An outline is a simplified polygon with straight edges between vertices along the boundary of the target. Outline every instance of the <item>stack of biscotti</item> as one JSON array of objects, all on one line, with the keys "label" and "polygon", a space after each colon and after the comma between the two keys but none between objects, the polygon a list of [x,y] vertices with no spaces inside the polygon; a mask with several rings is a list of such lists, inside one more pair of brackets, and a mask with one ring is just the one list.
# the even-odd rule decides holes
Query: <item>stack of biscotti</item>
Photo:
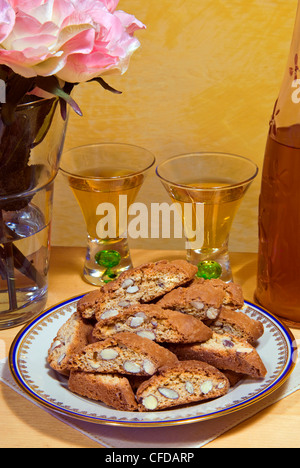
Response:
[{"label": "stack of biscotti", "polygon": [[163,261],[146,264],[127,271],[105,286],[84,296],[78,303],[76,312],[57,333],[48,352],[48,362],[54,370],[68,376],[70,390],[79,395],[102,402],[120,411],[155,411],[220,397],[227,393],[230,385],[234,385],[243,377],[264,378],[266,370],[255,348],[255,342],[264,334],[263,326],[240,311],[244,303],[241,287],[233,283],[227,284],[219,280],[205,280],[196,278],[197,267],[183,260]]},{"label": "stack of biscotti", "polygon": [[183,260],[179,260],[169,261],[163,260],[158,262],[145,264],[133,269],[127,271],[120,275],[119,278],[105,285],[97,292],[94,291],[81,300],[78,305],[78,310],[84,318],[91,318],[95,317],[98,320],[112,316],[132,305],[139,303],[148,303],[162,296],[177,287],[188,283],[193,280],[197,271],[197,267]]}]

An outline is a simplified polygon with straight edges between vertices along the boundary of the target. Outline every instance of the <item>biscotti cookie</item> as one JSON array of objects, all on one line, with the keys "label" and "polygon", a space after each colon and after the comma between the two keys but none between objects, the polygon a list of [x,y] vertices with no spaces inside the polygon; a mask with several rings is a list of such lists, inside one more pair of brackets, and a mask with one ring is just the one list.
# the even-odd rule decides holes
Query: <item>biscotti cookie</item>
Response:
[{"label": "biscotti cookie", "polygon": [[194,282],[191,286],[185,287],[180,287],[163,296],[157,303],[161,307],[167,309],[176,310],[183,313],[191,315],[201,320],[205,320],[209,319],[214,320],[219,316],[225,295],[224,289],[215,287],[209,282]]},{"label": "biscotti cookie", "polygon": [[68,365],[69,358],[75,353],[80,352],[89,342],[93,329],[93,325],[83,319],[78,312],[75,312],[59,330],[51,345],[50,349],[48,351],[48,362],[50,367],[62,374],[67,375],[69,374]]},{"label": "biscotti cookie", "polygon": [[128,380],[134,393],[135,394],[142,383],[148,380],[149,380],[150,376],[130,375],[126,375],[126,377]]},{"label": "biscotti cookie", "polygon": [[84,317],[89,318],[95,315],[97,320],[99,320],[118,313],[125,308],[136,303],[146,303],[158,298],[178,286],[185,284],[193,279],[197,271],[197,267],[184,260],[177,260],[171,261],[163,260],[158,262],[145,264],[122,273],[117,279],[102,287],[99,291],[98,296],[94,291],[85,298],[79,301],[78,306],[78,310]]},{"label": "biscotti cookie", "polygon": [[230,387],[234,387],[236,385],[242,380],[244,380],[245,376],[246,375],[236,373],[236,372],[231,371],[227,370],[222,370],[221,372],[226,376],[230,384]]},{"label": "biscotti cookie", "polygon": [[[230,387],[233,387],[239,383],[240,381],[245,379],[245,375],[236,373],[236,372],[231,371],[227,370],[221,370],[221,371],[229,381]],[[126,376],[128,379],[134,393],[136,393],[138,389],[142,383],[149,379],[149,376]]]},{"label": "biscotti cookie", "polygon": [[204,342],[211,338],[212,334],[212,330],[199,320],[194,317],[175,311],[164,309],[154,304],[137,304],[139,305],[129,307],[114,317],[102,320],[97,323],[93,331],[93,336],[100,340],[124,331],[131,332],[159,343],[183,343]]},{"label": "biscotti cookie", "polygon": [[112,374],[102,374],[88,373],[77,371],[72,371],[69,379],[68,386],[71,391],[82,396],[93,400],[100,401],[109,406],[117,410],[124,411],[137,411],[137,405],[134,393],[130,384],[126,377]]},{"label": "biscotti cookie", "polygon": [[244,303],[244,299],[243,292],[241,286],[236,283],[232,282],[227,283],[219,279],[214,279],[206,280],[203,278],[195,278],[192,284],[209,284],[214,287],[223,290],[224,294],[223,305],[230,307],[233,309],[239,309],[243,307]]},{"label": "biscotti cookie", "polygon": [[101,299],[101,298],[103,287],[100,288],[92,291],[85,295],[78,301],[77,306],[77,310],[81,315],[83,317],[87,319],[90,319],[94,317],[94,309],[96,305]]},{"label": "biscotti cookie", "polygon": [[262,323],[249,317],[249,316],[244,313],[240,311],[234,311],[230,308],[226,307],[223,307],[219,316],[216,320],[210,323],[209,326],[214,332],[221,333],[229,333],[242,339],[247,341],[251,344],[254,344],[264,333],[264,327]]},{"label": "biscotti cookie", "polygon": [[141,384],[137,391],[136,396],[138,403],[138,408],[140,412],[153,411],[157,411],[176,406],[183,405],[214,398],[217,398],[226,394],[229,389],[229,381],[222,373],[210,365],[196,361],[180,362],[172,366],[161,368],[156,375]]},{"label": "biscotti cookie", "polygon": [[167,347],[181,360],[186,360],[193,359],[206,362],[221,370],[230,370],[238,373],[247,375],[253,378],[260,378],[265,377],[267,371],[258,353],[255,348],[245,341],[232,335],[226,333],[222,334],[217,333],[213,333],[213,337],[205,343],[187,344],[180,345],[178,344],[171,344]]},{"label": "biscotti cookie", "polygon": [[70,370],[79,370],[87,372],[128,374],[145,375],[153,375],[161,367],[178,361],[176,356],[168,350],[154,342],[146,338],[141,337],[133,333],[124,332],[119,333],[108,339],[91,344],[87,346],[79,353],[72,356],[69,362],[69,366]]}]

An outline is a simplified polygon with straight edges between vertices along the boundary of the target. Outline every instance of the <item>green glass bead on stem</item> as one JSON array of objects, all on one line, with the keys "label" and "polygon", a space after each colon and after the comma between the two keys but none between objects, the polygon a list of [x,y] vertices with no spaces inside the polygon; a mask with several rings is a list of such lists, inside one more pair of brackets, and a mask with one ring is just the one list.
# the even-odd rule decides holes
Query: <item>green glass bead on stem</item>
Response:
[{"label": "green glass bead on stem", "polygon": [[201,277],[205,279],[219,279],[222,274],[222,269],[221,265],[217,262],[213,261],[203,261],[198,264],[198,272],[196,275],[197,277]]},{"label": "green glass bead on stem", "polygon": [[114,250],[104,250],[99,252],[95,255],[95,259],[98,264],[106,269],[103,275],[103,280],[107,283],[111,281],[117,277],[117,275],[111,269],[117,266],[118,266],[121,260],[121,256],[120,253]]}]

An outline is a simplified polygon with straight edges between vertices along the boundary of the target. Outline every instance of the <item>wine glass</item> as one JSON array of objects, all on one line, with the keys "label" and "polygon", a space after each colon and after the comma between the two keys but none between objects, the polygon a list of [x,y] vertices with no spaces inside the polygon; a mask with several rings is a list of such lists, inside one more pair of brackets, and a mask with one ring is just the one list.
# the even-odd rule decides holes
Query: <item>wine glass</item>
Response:
[{"label": "wine glass", "polygon": [[81,146],[73,148],[63,154],[60,170],[67,179],[69,185],[72,190],[84,216],[87,230],[87,246],[85,262],[83,272],[83,276],[86,281],[94,285],[100,285],[111,281],[119,276],[124,271],[132,267],[132,263],[127,238],[128,209],[135,199],[144,181],[147,171],[153,166],[155,159],[151,152],[138,146],[118,143],[104,143]]},{"label": "wine glass", "polygon": [[199,267],[198,276],[206,278],[220,278],[227,282],[232,281],[232,275],[228,250],[229,237],[232,224],[241,202],[248,188],[258,173],[258,167],[249,159],[236,155],[221,153],[193,153],[176,156],[165,161],[158,165],[156,172],[166,190],[175,203],[180,212],[187,241],[187,260]]}]

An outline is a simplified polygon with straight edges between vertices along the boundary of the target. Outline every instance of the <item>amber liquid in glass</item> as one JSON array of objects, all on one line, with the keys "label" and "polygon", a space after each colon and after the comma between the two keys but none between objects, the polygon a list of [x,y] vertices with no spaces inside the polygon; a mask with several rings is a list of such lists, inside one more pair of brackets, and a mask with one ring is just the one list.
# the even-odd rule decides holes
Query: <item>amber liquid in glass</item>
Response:
[{"label": "amber liquid in glass", "polygon": [[[143,174],[132,176],[130,171],[122,170],[117,171],[110,168],[102,168],[79,173],[77,177],[69,177],[69,184],[80,206],[86,222],[88,234],[92,238],[99,238],[99,230],[97,233],[97,225],[101,217],[105,216],[108,224],[115,227],[116,238],[122,236],[126,230],[126,215],[120,216],[120,195],[127,195],[127,207],[133,203],[143,182],[144,176]],[[98,205],[110,203],[115,210],[110,210],[102,215],[97,215]]]},{"label": "amber liquid in glass", "polygon": [[[173,191],[173,195],[180,204],[186,235],[189,241],[193,241],[193,234],[196,230],[203,229],[203,245],[198,246],[202,250],[207,250],[208,254],[211,251],[221,249],[228,240],[232,223],[241,202],[244,191],[244,187],[232,187],[235,181],[213,180],[215,181],[193,182],[195,181],[187,182],[184,185],[191,188],[177,188]],[[185,207],[185,203],[192,203],[192,218],[186,216]],[[197,214],[197,204],[203,204],[203,215],[202,220],[198,219]]]},{"label": "amber liquid in glass", "polygon": [[299,276],[300,254],[300,188],[299,184],[300,164],[300,125],[295,125],[287,128],[278,128],[275,141],[274,136],[270,135],[267,142],[264,166],[263,170],[259,212],[259,228],[260,246],[258,272],[258,285],[255,295],[258,302],[271,312],[294,323],[291,318],[300,323],[300,283]]}]

